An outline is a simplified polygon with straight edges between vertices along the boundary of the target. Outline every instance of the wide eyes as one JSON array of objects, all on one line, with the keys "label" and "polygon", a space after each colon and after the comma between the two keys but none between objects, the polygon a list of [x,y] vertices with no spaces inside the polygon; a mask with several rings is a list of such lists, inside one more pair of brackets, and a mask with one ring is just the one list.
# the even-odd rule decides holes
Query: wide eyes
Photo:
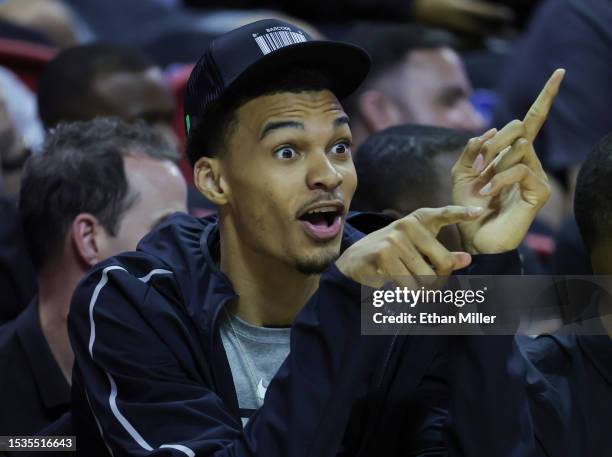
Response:
[{"label": "wide eyes", "polygon": [[332,147],[331,152],[334,154],[341,155],[345,155],[350,153],[350,145],[346,142],[341,142],[336,144]]},{"label": "wide eyes", "polygon": [[[290,160],[296,158],[298,155],[298,153],[294,147],[288,146],[282,146],[274,151],[275,158],[282,160]],[[342,156],[350,154],[350,145],[347,141],[342,141],[333,145],[329,152],[332,154]]]},{"label": "wide eyes", "polygon": [[276,158],[283,160],[287,160],[295,158],[297,156],[297,152],[296,151],[293,147],[283,146],[275,151],[274,154]]}]

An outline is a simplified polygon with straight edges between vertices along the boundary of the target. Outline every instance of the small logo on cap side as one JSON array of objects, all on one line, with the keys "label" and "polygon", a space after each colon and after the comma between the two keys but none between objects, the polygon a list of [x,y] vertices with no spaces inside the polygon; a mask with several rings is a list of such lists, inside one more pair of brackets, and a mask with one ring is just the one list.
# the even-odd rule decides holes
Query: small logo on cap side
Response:
[{"label": "small logo on cap side", "polygon": [[296,32],[289,30],[284,30],[289,28],[287,27],[275,27],[270,29],[266,29],[266,33],[261,34],[258,36],[254,36],[255,40],[263,54],[266,55],[281,48],[307,41],[306,37],[300,32]]}]

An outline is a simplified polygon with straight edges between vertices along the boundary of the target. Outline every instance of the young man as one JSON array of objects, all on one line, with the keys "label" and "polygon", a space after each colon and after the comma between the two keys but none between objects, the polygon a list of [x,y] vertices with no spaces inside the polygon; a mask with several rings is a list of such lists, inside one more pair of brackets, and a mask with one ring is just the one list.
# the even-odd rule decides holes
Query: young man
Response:
[{"label": "young man", "polygon": [[27,248],[37,273],[38,293],[27,308],[13,321],[0,327],[0,403],[0,430],[5,434],[32,435],[70,409],[70,383],[74,356],[68,339],[67,320],[71,296],[78,282],[93,265],[115,254],[134,249],[141,238],[169,214],[186,209],[186,184],[178,168],[173,162],[178,156],[176,151],[161,135],[142,123],[131,125],[112,119],[98,119],[93,121],[62,124],[49,134],[42,153],[31,157],[25,166],[19,204],[19,211]]},{"label": "young man", "polygon": [[[69,326],[76,357],[74,418],[82,455],[199,455],[326,456],[382,453],[419,455],[447,453],[441,431],[446,417],[445,355],[433,339],[380,337],[366,338],[360,335],[360,285],[404,280],[411,275],[447,275],[472,263],[492,274],[515,266],[517,246],[549,191],[531,144],[546,115],[561,78],[556,74],[526,119],[469,142],[454,170],[456,206],[420,210],[365,237],[347,221],[347,209],[356,186],[348,119],[337,99],[347,96],[365,78],[369,57],[360,49],[347,44],[312,40],[305,32],[288,23],[267,19],[237,29],[214,41],[192,71],[185,103],[189,158],[195,166],[195,181],[200,191],[219,207],[219,220],[176,216],[141,242],[138,250],[104,262],[81,283],[73,298]],[[434,238],[441,226],[460,222],[466,252],[449,252]],[[524,189],[503,199],[503,217],[488,207],[492,197],[509,184]],[[506,145],[510,146],[496,170],[485,168]],[[514,219],[510,230],[505,217]],[[503,405],[515,412],[518,405]]]}]

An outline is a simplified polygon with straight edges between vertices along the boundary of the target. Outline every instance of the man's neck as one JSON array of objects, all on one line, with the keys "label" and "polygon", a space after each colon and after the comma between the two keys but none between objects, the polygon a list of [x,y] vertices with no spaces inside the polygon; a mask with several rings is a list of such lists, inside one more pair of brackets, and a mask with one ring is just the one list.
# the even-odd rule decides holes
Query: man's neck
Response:
[{"label": "man's neck", "polygon": [[230,304],[230,311],[242,319],[254,325],[264,326],[290,326],[298,313],[309,298],[318,289],[319,275],[305,275],[299,272],[294,268],[277,260],[253,251],[230,234],[221,232],[221,249],[220,268],[229,277],[235,290],[239,297]]},{"label": "man's neck", "polygon": [[47,268],[38,275],[38,311],[41,328],[53,355],[68,382],[70,383],[74,356],[69,341],[67,327],[67,320],[72,294],[78,282],[84,273],[78,266],[62,264]]}]

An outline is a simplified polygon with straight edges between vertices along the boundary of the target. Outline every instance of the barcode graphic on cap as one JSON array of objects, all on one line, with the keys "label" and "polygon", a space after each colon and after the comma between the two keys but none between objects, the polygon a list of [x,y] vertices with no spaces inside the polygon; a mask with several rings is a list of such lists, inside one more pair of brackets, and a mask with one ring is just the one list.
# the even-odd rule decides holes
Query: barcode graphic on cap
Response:
[{"label": "barcode graphic on cap", "polygon": [[276,31],[269,33],[265,33],[254,38],[264,55],[265,55],[280,48],[307,41],[305,36],[299,33],[288,31]]}]

